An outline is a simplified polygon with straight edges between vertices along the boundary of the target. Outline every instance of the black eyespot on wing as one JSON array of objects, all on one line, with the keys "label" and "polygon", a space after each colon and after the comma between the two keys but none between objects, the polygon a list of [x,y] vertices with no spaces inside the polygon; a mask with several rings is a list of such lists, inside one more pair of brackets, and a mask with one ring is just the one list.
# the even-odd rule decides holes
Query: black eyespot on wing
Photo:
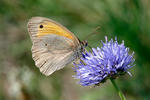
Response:
[{"label": "black eyespot on wing", "polygon": [[41,25],[40,24],[40,28],[43,28],[45,26]]}]

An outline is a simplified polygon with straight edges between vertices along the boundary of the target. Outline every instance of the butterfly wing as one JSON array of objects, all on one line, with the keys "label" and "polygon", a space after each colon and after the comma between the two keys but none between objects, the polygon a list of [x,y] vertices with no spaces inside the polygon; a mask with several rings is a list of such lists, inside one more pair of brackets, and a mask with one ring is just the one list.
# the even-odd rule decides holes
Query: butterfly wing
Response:
[{"label": "butterfly wing", "polygon": [[72,33],[63,26],[52,20],[46,18],[40,17],[34,17],[28,21],[28,30],[33,44],[32,47],[32,55],[34,62],[35,60],[35,65],[39,68],[42,73],[48,76],[57,70],[61,69],[67,64],[73,61],[77,56],[75,52],[74,51],[78,48],[79,44],[79,42],[77,38],[75,37],[73,33]]}]

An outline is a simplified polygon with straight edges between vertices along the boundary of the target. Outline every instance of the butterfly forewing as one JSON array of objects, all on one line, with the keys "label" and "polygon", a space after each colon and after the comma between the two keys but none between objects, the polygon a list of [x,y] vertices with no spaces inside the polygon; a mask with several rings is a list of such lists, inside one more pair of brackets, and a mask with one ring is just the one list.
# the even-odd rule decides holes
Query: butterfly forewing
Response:
[{"label": "butterfly forewing", "polygon": [[57,70],[61,69],[62,68],[67,64],[71,62],[75,59],[76,59],[76,54],[74,51],[78,48],[79,44],[79,42],[75,35],[68,30],[66,28],[54,21],[46,18],[40,17],[34,17],[28,21],[28,30],[33,44],[32,47],[32,56],[35,62],[35,65],[39,68],[42,73],[48,76]]}]

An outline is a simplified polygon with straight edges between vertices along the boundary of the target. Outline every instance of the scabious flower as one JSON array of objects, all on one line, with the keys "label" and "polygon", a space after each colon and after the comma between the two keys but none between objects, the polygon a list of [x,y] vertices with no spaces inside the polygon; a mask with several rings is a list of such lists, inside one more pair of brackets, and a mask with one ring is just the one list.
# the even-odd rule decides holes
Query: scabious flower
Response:
[{"label": "scabious flower", "polygon": [[104,82],[108,79],[114,79],[119,76],[124,74],[129,71],[127,70],[132,67],[134,62],[134,57],[133,59],[134,51],[130,56],[129,52],[129,48],[126,48],[124,45],[124,41],[120,44],[119,45],[116,38],[114,42],[112,38],[109,42],[107,39],[107,37],[105,37],[106,42],[100,41],[102,42],[102,46],[101,48],[97,47],[98,48],[92,48],[92,50],[91,52],[85,51],[85,53],[83,53],[83,57],[81,59],[80,63],[74,63],[75,68],[74,69],[76,73],[76,75],[74,75],[75,78],[80,80],[79,83],[83,86],[97,85]]}]

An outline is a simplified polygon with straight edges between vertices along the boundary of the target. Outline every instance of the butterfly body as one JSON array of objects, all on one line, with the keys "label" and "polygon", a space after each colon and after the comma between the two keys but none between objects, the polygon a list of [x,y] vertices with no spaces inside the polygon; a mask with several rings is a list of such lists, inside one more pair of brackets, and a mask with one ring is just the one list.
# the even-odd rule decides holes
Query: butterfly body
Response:
[{"label": "butterfly body", "polygon": [[32,43],[32,55],[34,62],[35,60],[35,65],[39,68],[41,72],[47,76],[50,75],[57,70],[61,69],[66,65],[70,63],[76,59],[81,57],[82,53],[83,52],[86,45],[85,46],[84,42],[80,42],[78,38],[71,32],[63,26],[52,20],[47,18],[41,17],[34,17],[30,19],[28,23],[28,29]]}]

